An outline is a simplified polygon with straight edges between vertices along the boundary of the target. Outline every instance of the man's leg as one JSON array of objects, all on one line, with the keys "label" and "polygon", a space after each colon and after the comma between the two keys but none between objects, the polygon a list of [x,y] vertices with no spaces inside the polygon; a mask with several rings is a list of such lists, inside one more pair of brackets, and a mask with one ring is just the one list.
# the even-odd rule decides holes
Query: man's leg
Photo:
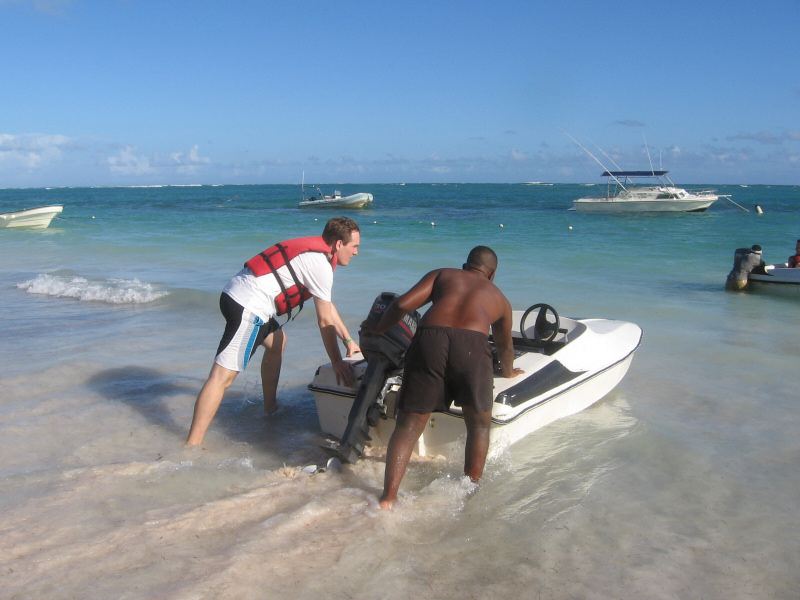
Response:
[{"label": "man's leg", "polygon": [[283,355],[287,338],[283,329],[277,329],[266,337],[263,343],[264,349],[261,366],[262,387],[264,403],[264,409],[266,414],[274,413],[278,409],[277,400],[277,390]]},{"label": "man's leg", "polygon": [[470,406],[463,406],[463,412],[467,429],[467,437],[465,451],[465,461],[464,472],[472,481],[477,483],[483,473],[489,446],[489,434],[491,423],[491,410],[481,413],[476,412],[475,408]]},{"label": "man's leg", "polygon": [[195,404],[192,423],[186,445],[197,445],[202,443],[205,434],[219,407],[225,392],[235,379],[239,372],[230,370],[215,363],[212,368],[208,378],[200,392]]},{"label": "man's leg", "polygon": [[397,500],[398,489],[405,472],[416,442],[422,433],[431,413],[420,414],[401,411],[398,416],[396,426],[389,443],[387,451],[385,472],[384,491],[379,501],[382,509],[392,509]]}]

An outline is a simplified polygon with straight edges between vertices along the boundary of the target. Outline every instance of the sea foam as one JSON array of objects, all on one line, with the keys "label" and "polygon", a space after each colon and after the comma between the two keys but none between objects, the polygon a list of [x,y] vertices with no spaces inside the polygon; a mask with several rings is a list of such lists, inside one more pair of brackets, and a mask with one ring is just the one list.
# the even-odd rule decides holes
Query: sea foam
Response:
[{"label": "sea foam", "polygon": [[40,274],[33,279],[17,284],[16,287],[30,293],[55,297],[73,298],[83,301],[103,302],[113,304],[138,304],[151,302],[168,295],[169,291],[159,290],[152,284],[135,279],[124,279],[112,278],[91,280],[84,277],[71,274]]}]

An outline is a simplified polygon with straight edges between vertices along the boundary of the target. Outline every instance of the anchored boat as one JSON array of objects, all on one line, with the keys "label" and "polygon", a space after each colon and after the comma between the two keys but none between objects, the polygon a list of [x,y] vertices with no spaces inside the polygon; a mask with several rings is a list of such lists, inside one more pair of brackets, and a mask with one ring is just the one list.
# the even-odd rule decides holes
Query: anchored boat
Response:
[{"label": "anchored boat", "polygon": [[[489,452],[513,443],[555,420],[581,411],[608,394],[623,378],[641,341],[642,331],[636,324],[622,321],[601,319],[576,319],[560,317],[552,306],[536,304],[524,312],[513,311],[514,322],[520,325],[512,330],[515,353],[514,365],[526,372],[515,378],[495,377]],[[321,430],[337,439],[339,443],[326,449],[343,460],[355,462],[368,444],[387,446],[395,424],[396,403],[402,384],[402,358],[416,327],[417,317],[412,313],[381,337],[361,332],[360,343],[364,355],[346,359],[353,363],[358,382],[356,388],[339,385],[330,363],[319,367],[309,388],[314,394]],[[461,409],[452,404],[445,413],[433,413],[415,448],[419,456],[440,455],[451,457],[463,452],[463,441],[466,430]],[[391,300],[385,293],[375,301],[387,305]]]},{"label": "anchored boat", "polygon": [[[703,212],[721,197],[713,190],[695,190],[689,191],[675,186],[667,176],[668,170],[652,171],[604,171],[601,176],[607,177],[606,194],[588,196],[572,201],[576,210],[586,212]],[[651,179],[653,183],[646,185],[637,185],[633,179]]]},{"label": "anchored boat", "polygon": [[[303,181],[301,185],[302,199],[298,206],[301,208],[362,208],[372,203],[373,199],[372,194],[366,193],[358,193],[343,197],[340,191],[336,190],[332,195],[325,195],[318,186],[314,185],[305,186],[303,173]],[[310,190],[307,194],[307,189]]]},{"label": "anchored boat", "polygon": [[[600,177],[606,177],[606,193],[602,194],[586,196],[573,201],[574,209],[583,212],[619,213],[626,212],[703,212],[712,204],[721,198],[729,198],[729,195],[718,195],[715,190],[687,190],[676,186],[667,175],[669,171],[661,170],[656,171],[652,168],[648,171],[633,171],[621,170],[607,154],[598,148],[618,170],[611,171],[605,165],[578,141],[562,130],[566,135],[605,170]],[[650,184],[637,185],[635,179],[650,179]]]},{"label": "anchored boat", "polygon": [[63,206],[59,205],[54,205],[22,210],[0,214],[0,228],[47,228],[55,216],[63,211]]}]

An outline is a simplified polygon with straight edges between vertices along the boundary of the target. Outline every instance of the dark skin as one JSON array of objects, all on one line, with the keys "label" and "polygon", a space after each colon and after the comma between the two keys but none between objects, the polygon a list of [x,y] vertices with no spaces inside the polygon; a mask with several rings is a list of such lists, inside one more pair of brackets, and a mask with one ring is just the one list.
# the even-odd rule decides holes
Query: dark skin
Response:
[{"label": "dark skin", "polygon": [[[420,325],[439,326],[470,330],[492,335],[501,359],[501,376],[510,378],[522,374],[522,370],[513,367],[514,354],[511,334],[512,314],[511,305],[493,281],[497,263],[491,260],[483,264],[465,264],[462,270],[448,268],[431,271],[407,292],[392,302],[375,328],[369,331],[379,334],[383,333],[409,313],[429,303],[433,303],[420,321]],[[397,492],[415,444],[428,421],[430,414],[418,414],[401,410],[387,450],[384,492],[380,499],[381,508],[392,509],[397,499]],[[491,423],[491,410],[479,414],[473,407],[465,406],[463,412],[467,429],[467,439],[465,451],[465,473],[475,483],[482,477],[489,445],[489,431]],[[368,327],[365,321],[361,328]]]}]

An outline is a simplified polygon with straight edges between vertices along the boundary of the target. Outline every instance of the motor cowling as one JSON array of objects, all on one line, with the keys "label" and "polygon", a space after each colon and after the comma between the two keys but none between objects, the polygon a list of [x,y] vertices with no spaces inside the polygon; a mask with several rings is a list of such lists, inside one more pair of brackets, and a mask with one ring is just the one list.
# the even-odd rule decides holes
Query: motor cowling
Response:
[{"label": "motor cowling", "polygon": [[[378,398],[387,378],[402,368],[407,350],[417,329],[420,316],[417,311],[413,311],[382,334],[374,334],[361,329],[359,333],[359,344],[367,363],[367,368],[349,414],[347,427],[339,445],[335,447],[323,447],[329,452],[344,462],[355,463],[362,454],[364,446],[370,441],[369,428],[376,425],[382,412]],[[367,328],[376,326],[397,294],[383,291],[375,300],[366,319]]]},{"label": "motor cowling", "polygon": [[[359,333],[359,345],[364,356],[368,363],[372,360],[376,360],[381,356],[386,358],[397,368],[402,367],[406,352],[416,331],[420,317],[417,311],[410,312],[401,320],[384,333],[379,335],[368,332],[362,329]],[[375,300],[366,319],[366,326],[375,328],[391,303],[399,295],[389,292],[383,292]]]}]

